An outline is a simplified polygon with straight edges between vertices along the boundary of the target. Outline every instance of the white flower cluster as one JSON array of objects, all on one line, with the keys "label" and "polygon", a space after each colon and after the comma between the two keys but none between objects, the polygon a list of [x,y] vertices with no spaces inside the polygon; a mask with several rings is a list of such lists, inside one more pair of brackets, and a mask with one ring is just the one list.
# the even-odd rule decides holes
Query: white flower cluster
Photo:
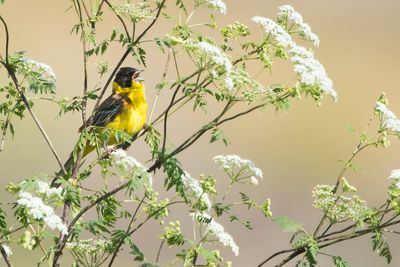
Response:
[{"label": "white flower cluster", "polygon": [[50,188],[49,184],[43,181],[39,181],[37,182],[38,186],[38,192],[44,195],[49,198],[51,197],[55,197],[60,198],[62,193],[63,189],[62,187],[54,188],[55,187]]},{"label": "white flower cluster", "polygon": [[299,76],[301,82],[307,85],[311,86],[315,85],[319,85],[323,92],[327,94],[332,96],[337,101],[337,93],[333,88],[333,84],[331,79],[327,75],[324,67],[319,61],[314,58],[314,54],[310,51],[303,47],[299,46],[295,46],[289,51],[292,56],[291,60],[294,65],[294,70]]},{"label": "white flower cluster", "polygon": [[354,221],[358,221],[362,219],[368,211],[368,208],[365,201],[360,199],[358,196],[354,195],[350,197],[344,196],[338,196],[334,194],[334,186],[330,185],[318,185],[314,187],[312,192],[314,200],[313,206],[322,210],[323,210],[332,221],[336,222],[345,220],[350,219]]},{"label": "white flower cluster", "polygon": [[112,3],[112,7],[114,11],[116,14],[130,18],[133,22],[138,22],[144,20],[153,19],[154,15],[152,14],[151,10],[146,2],[142,2],[135,4],[128,0],[118,0],[120,1],[115,1]]},{"label": "white flower cluster", "polygon": [[263,174],[261,170],[255,166],[253,162],[247,159],[243,159],[237,155],[216,155],[213,159],[228,175],[233,172],[236,173],[236,172],[242,175],[249,173],[250,183],[254,185],[258,185],[259,180],[263,178]]},{"label": "white flower cluster", "polygon": [[[322,64],[314,58],[314,54],[305,48],[296,44],[292,39],[289,33],[286,31],[279,25],[270,19],[258,16],[254,16],[251,20],[261,25],[266,33],[270,34],[277,42],[279,44],[289,50],[294,67],[294,71],[298,74],[300,82],[308,86],[318,86],[325,93],[332,96],[337,101],[337,94],[333,87],[332,81],[328,76]],[[280,6],[280,11],[277,18],[281,20],[285,17],[293,21],[298,27],[299,35],[304,38],[311,41],[316,47],[319,45],[319,41],[318,36],[313,33],[310,26],[304,22],[302,16],[289,5]]]},{"label": "white flower cluster", "polygon": [[400,133],[400,120],[398,120],[396,115],[395,114],[395,113],[388,109],[386,105],[380,102],[377,102],[376,105],[376,110],[382,113],[384,121],[384,125],[389,129],[395,132]]},{"label": "white flower cluster", "polygon": [[226,73],[225,84],[228,89],[231,90],[233,89],[235,85],[231,76],[232,68],[232,64],[230,60],[225,53],[222,52],[221,49],[215,46],[208,42],[202,41],[197,44],[197,47],[211,58],[212,61],[219,66],[223,67]]},{"label": "white flower cluster", "polygon": [[100,239],[98,240],[89,239],[85,240],[80,240],[77,242],[68,242],[66,243],[66,247],[70,249],[75,250],[81,253],[95,254],[106,250],[110,247],[111,247],[113,242]]},{"label": "white flower cluster", "polygon": [[400,169],[394,169],[396,170],[392,170],[390,176],[389,175],[388,179],[393,180],[397,182],[396,185],[399,189],[400,187]]},{"label": "white flower cluster", "polygon": [[318,47],[320,42],[318,36],[314,33],[312,32],[311,28],[308,24],[304,22],[301,14],[296,11],[295,11],[293,7],[289,5],[284,5],[279,7],[280,12],[278,14],[278,20],[281,19],[287,18],[292,21],[298,26],[298,30],[302,37],[303,37],[307,40],[311,41],[315,47]]},{"label": "white flower cluster", "polygon": [[207,193],[204,193],[204,192],[198,180],[197,180],[193,178],[186,172],[181,176],[182,181],[185,186],[187,190],[190,190],[192,194],[198,198],[199,198],[207,205],[208,209],[209,211],[211,207],[211,202]]},{"label": "white flower cluster", "polygon": [[127,154],[125,150],[119,149],[111,153],[111,159],[118,171],[118,175],[125,179],[138,178],[142,179],[143,182],[149,186],[153,185],[152,184],[152,176],[147,171],[146,167],[139,162],[135,159]]},{"label": "white flower cluster", "polygon": [[60,232],[64,234],[64,235],[68,233],[67,227],[62,221],[60,217],[55,214],[53,208],[43,203],[43,199],[34,196],[30,193],[22,191],[19,195],[17,202],[18,204],[27,208],[30,215],[35,219],[39,220],[43,220],[48,227],[53,230],[53,229],[57,228]]},{"label": "white flower cluster", "polygon": [[295,45],[291,37],[283,28],[273,21],[271,19],[259,16],[253,16],[251,20],[256,23],[262,26],[264,31],[272,36],[278,43],[279,44],[286,48],[291,47]]},{"label": "white flower cluster", "polygon": [[210,6],[211,7],[219,11],[220,13],[225,14],[227,13],[227,9],[226,5],[223,1],[219,0],[207,0],[207,1]]},{"label": "white flower cluster", "polygon": [[55,83],[56,79],[56,76],[53,70],[49,65],[35,61],[35,60],[28,58],[22,58],[22,63],[23,61],[24,65],[36,72],[40,73],[43,77],[49,80],[49,82]]},{"label": "white flower cluster", "polygon": [[239,255],[239,248],[230,234],[225,231],[223,226],[215,221],[211,216],[205,213],[193,213],[191,214],[194,220],[200,218],[204,218],[210,221],[207,226],[207,231],[209,231],[225,246],[230,247],[233,253],[237,256]]},{"label": "white flower cluster", "polygon": [[8,246],[3,244],[3,245],[0,246],[2,247],[4,251],[8,258],[9,257],[13,255],[13,254],[11,250]]}]

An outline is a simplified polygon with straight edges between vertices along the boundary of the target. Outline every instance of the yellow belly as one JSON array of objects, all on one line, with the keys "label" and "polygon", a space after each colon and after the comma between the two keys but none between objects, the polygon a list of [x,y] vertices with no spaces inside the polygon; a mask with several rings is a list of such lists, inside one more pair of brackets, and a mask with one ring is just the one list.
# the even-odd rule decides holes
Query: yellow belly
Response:
[{"label": "yellow belly", "polygon": [[147,105],[144,107],[126,107],[113,121],[106,125],[106,127],[111,129],[123,131],[127,133],[132,136],[138,132],[142,129],[146,121]]}]

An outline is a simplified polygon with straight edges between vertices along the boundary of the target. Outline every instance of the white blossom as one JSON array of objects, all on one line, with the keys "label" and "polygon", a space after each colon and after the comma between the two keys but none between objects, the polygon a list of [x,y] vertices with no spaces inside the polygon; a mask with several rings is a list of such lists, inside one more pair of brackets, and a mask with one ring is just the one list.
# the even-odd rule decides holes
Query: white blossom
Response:
[{"label": "white blossom", "polygon": [[387,178],[390,179],[400,180],[400,169],[394,169],[396,170],[392,170],[390,176]]},{"label": "white blossom", "polygon": [[258,180],[255,176],[251,176],[250,179],[250,183],[254,185],[258,185],[259,181]]},{"label": "white blossom", "polygon": [[218,155],[213,158],[214,162],[222,168],[225,172],[240,171],[244,173],[250,173],[249,178],[249,182],[254,185],[258,185],[258,180],[263,179],[263,174],[261,170],[262,169],[257,168],[254,163],[250,160],[246,159],[242,159],[240,156],[236,155]]},{"label": "white blossom", "polygon": [[382,113],[385,127],[395,132],[400,133],[400,120],[398,120],[395,114],[395,113],[388,109],[386,105],[380,102],[377,102],[376,105],[376,110]]},{"label": "white blossom", "polygon": [[230,76],[232,71],[232,64],[230,60],[225,53],[222,52],[221,49],[208,42],[204,41],[197,43],[197,47],[210,57],[213,62],[218,65],[224,68],[224,69],[226,73],[225,86],[230,90],[234,89],[234,84],[233,80]]},{"label": "white blossom", "polygon": [[219,11],[220,13],[224,14],[228,13],[227,12],[226,4],[223,1],[219,0],[207,0],[208,4],[213,8]]},{"label": "white blossom", "polygon": [[185,186],[187,190],[189,190],[197,197],[202,199],[209,209],[211,208],[211,202],[207,193],[204,193],[204,192],[198,180],[195,179],[191,177],[189,173],[185,172],[181,177],[182,181]]},{"label": "white blossom", "polygon": [[146,1],[137,3],[132,3],[131,1],[127,0],[119,0],[117,1],[113,1],[112,4],[112,8],[115,12],[117,14],[121,16],[124,16],[131,19],[133,22],[137,22],[145,20],[153,19],[155,17],[154,16],[148,4]]},{"label": "white blossom", "polygon": [[49,65],[39,62],[29,58],[23,58],[22,61],[24,64],[36,71],[41,73],[45,78],[48,78],[54,82],[55,82],[56,78],[56,76],[53,70]]},{"label": "white blossom", "polygon": [[292,6],[288,5],[284,5],[279,7],[280,12],[278,14],[278,19],[282,19],[286,17],[298,26],[298,30],[302,36],[306,39],[311,41],[314,45],[316,47],[320,46],[319,45],[319,40],[318,36],[314,33],[312,32],[311,28],[308,24],[304,22],[302,17],[301,14],[296,11]]},{"label": "white blossom", "polygon": [[64,234],[64,235],[68,233],[66,225],[62,221],[60,217],[55,214],[53,208],[43,203],[42,199],[38,197],[34,196],[30,193],[22,191],[19,195],[17,202],[18,204],[27,208],[30,215],[35,219],[44,221],[48,227],[52,229],[52,230],[57,228],[60,232]]},{"label": "white blossom", "polygon": [[210,215],[206,213],[195,212],[190,214],[192,216],[193,220],[197,220],[200,218],[204,218],[210,221],[207,225],[207,229],[206,230],[211,232],[214,236],[218,238],[219,242],[220,242],[225,246],[226,246],[230,247],[235,255],[236,256],[240,255],[239,254],[239,248],[235,242],[233,238],[229,233],[225,232],[224,227],[220,224],[215,221]]},{"label": "white blossom", "polygon": [[132,178],[136,177],[142,179],[144,183],[150,186],[152,185],[152,177],[147,171],[146,167],[139,162],[131,156],[127,155],[126,151],[122,150],[123,149],[119,149],[111,153],[111,159],[116,167],[118,171],[120,176],[124,178]]},{"label": "white blossom", "polygon": [[235,255],[236,256],[240,255],[239,254],[239,248],[233,239],[233,238],[229,233],[225,232],[224,227],[213,219],[212,219],[210,223],[208,224],[207,229],[213,233],[224,246],[226,246],[230,247]]},{"label": "white blossom", "polygon": [[253,16],[251,20],[256,23],[262,26],[265,33],[271,34],[272,37],[281,45],[286,48],[290,48],[296,44],[293,42],[291,37],[283,28],[273,21],[271,19],[259,16]]},{"label": "white blossom", "polygon": [[303,19],[301,14],[296,11],[295,11],[293,7],[289,5],[283,5],[279,7],[280,12],[278,14],[278,18],[283,18],[281,17],[287,16],[289,20],[291,20],[296,24],[301,24],[303,23]]},{"label": "white blossom", "polygon": [[37,181],[38,187],[38,192],[47,196],[48,197],[54,196],[61,197],[62,192],[63,188],[62,187],[54,188],[55,187],[50,188],[50,186],[47,182],[41,181]]},{"label": "white blossom", "polygon": [[4,251],[8,258],[9,257],[13,255],[13,254],[10,248],[6,245],[1,245]]},{"label": "white blossom", "polygon": [[324,67],[319,61],[315,59],[313,53],[305,48],[300,46],[295,45],[289,52],[290,52],[292,56],[291,60],[294,64],[294,71],[300,76],[300,81],[306,85],[310,86],[319,85],[323,92],[327,94],[332,96],[336,101],[337,97],[337,93],[333,88],[333,84],[331,79],[327,75]]}]

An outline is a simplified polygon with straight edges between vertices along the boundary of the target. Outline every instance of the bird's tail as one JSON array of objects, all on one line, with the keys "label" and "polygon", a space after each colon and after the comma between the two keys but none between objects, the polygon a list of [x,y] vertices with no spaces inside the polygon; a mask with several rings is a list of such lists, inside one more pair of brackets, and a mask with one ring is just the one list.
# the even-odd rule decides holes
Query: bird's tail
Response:
[{"label": "bird's tail", "polygon": [[[55,177],[51,183],[51,187],[58,187],[62,184],[59,181],[63,175],[65,175],[64,171],[62,169],[55,174]],[[68,160],[66,161],[64,165],[64,169],[67,173],[70,171],[71,171],[74,161],[74,158],[72,152],[69,156]]]},{"label": "bird's tail", "polygon": [[[71,171],[74,164],[74,161],[73,152],[71,152],[68,159],[67,160],[64,165],[64,169],[67,173]],[[51,187],[59,187],[60,185],[59,179],[65,174],[63,170],[61,170],[57,172],[51,184]],[[89,145],[86,145],[83,152],[82,157],[83,158],[87,155],[92,151],[94,150],[94,147],[88,144]]]}]

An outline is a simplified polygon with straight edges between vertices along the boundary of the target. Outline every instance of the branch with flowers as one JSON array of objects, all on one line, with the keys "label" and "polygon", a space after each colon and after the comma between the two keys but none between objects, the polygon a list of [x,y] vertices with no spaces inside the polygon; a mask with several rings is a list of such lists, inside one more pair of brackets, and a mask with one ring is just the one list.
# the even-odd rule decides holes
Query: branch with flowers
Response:
[{"label": "branch with flowers", "polygon": [[[12,51],[9,40],[14,36],[9,32],[5,17],[0,14],[6,42],[4,52],[0,52],[0,62],[9,79],[0,85],[0,94],[4,96],[0,102],[1,153],[6,153],[7,136],[17,134],[13,123],[16,118],[24,119],[28,111],[45,139],[61,170],[55,174],[34,175],[17,183],[9,183],[6,190],[16,198],[11,210],[0,202],[0,251],[6,265],[11,267],[12,255],[11,247],[20,246],[29,251],[40,250],[43,258],[37,260],[39,265],[59,266],[69,261],[63,255],[68,254],[73,258],[72,266],[114,266],[119,264],[118,256],[127,249],[139,266],[156,266],[162,263],[185,265],[230,266],[234,258],[226,260],[221,256],[220,244],[231,249],[234,256],[239,256],[239,244],[220,222],[226,219],[251,231],[252,223],[238,215],[237,210],[241,207],[259,210],[262,218],[274,221],[285,231],[292,233],[291,248],[273,254],[260,263],[260,267],[285,255],[275,266],[281,266],[302,256],[296,263],[316,267],[319,255],[329,255],[336,266],[349,266],[341,257],[325,254],[323,248],[368,234],[372,235],[373,248],[390,263],[392,257],[384,234],[397,232],[390,227],[400,223],[398,219],[400,195],[400,171],[394,170],[390,177],[393,181],[388,190],[388,199],[378,208],[370,207],[356,194],[357,190],[345,177],[348,171],[355,168],[354,160],[358,154],[367,148],[388,146],[389,135],[399,136],[400,122],[388,108],[384,94],[379,98],[367,131],[359,134],[360,142],[342,168],[334,185],[316,185],[313,191],[314,206],[322,211],[321,221],[311,233],[302,225],[287,218],[272,216],[270,198],[258,204],[247,191],[249,187],[258,185],[263,177],[262,171],[251,161],[236,155],[219,155],[212,158],[227,179],[226,187],[217,191],[217,183],[223,178],[208,173],[193,178],[179,160],[180,155],[207,134],[211,144],[220,140],[228,145],[227,137],[220,126],[260,109],[287,110],[292,99],[311,97],[318,105],[326,94],[336,101],[337,94],[323,66],[315,57],[311,48],[300,45],[299,40],[305,41],[316,48],[320,41],[299,13],[287,5],[281,6],[276,21],[260,16],[251,17],[248,25],[238,22],[221,26],[217,22],[218,13],[227,14],[227,7],[222,0],[164,1],[105,0],[99,1],[73,0],[69,12],[76,12],[77,22],[71,30],[82,44],[83,72],[82,94],[70,98],[56,95],[56,76],[50,66],[27,57],[25,52]],[[165,68],[154,92],[155,96],[146,127],[136,137],[106,128],[92,127],[87,107],[92,100],[96,111],[116,73],[129,57],[134,58],[139,66],[151,69],[146,63],[146,52],[152,44],[159,48],[159,58],[165,58]],[[35,102],[43,99],[59,107],[59,120],[66,113],[79,113],[84,127],[72,151],[74,162],[72,170],[65,170],[51,139],[33,111]],[[203,112],[209,122],[196,125],[197,129],[176,144],[170,143],[169,132],[170,119],[190,106],[194,112]],[[290,59],[296,80],[294,84],[263,84],[249,71],[250,67],[258,67],[262,72],[272,70],[274,61]],[[160,244],[154,247],[153,255],[144,255],[135,234],[152,220],[160,223]],[[148,145],[149,161],[143,164],[127,153],[131,144],[142,138]],[[193,221],[192,236],[186,234],[173,210],[174,206],[181,206]],[[100,39],[96,33],[106,18],[105,14],[110,14],[114,21],[107,21],[113,28],[106,39]],[[103,55],[118,47],[126,49],[116,62],[99,61]],[[89,163],[82,162],[83,148],[89,143],[95,148],[97,158]],[[206,10],[211,13],[208,21],[192,23],[197,13]],[[157,103],[162,91],[170,97],[168,106],[162,107]],[[113,135],[120,145],[104,148],[104,141]],[[152,178],[156,175],[163,178],[164,191],[156,191],[154,185],[161,180]],[[164,259],[164,249],[174,249],[178,251],[173,258]],[[88,70],[93,62],[97,62],[98,76],[90,76]],[[164,32],[155,31],[161,22],[172,26]],[[55,177],[59,178],[61,187],[53,188],[48,183]],[[111,189],[106,181],[118,178],[120,183]],[[371,135],[370,126],[374,120],[380,121],[379,126]],[[103,177],[104,185],[93,185],[92,180],[100,181],[98,175]],[[216,107],[212,117],[207,111],[211,104]],[[181,60],[189,63],[182,67]]]}]

